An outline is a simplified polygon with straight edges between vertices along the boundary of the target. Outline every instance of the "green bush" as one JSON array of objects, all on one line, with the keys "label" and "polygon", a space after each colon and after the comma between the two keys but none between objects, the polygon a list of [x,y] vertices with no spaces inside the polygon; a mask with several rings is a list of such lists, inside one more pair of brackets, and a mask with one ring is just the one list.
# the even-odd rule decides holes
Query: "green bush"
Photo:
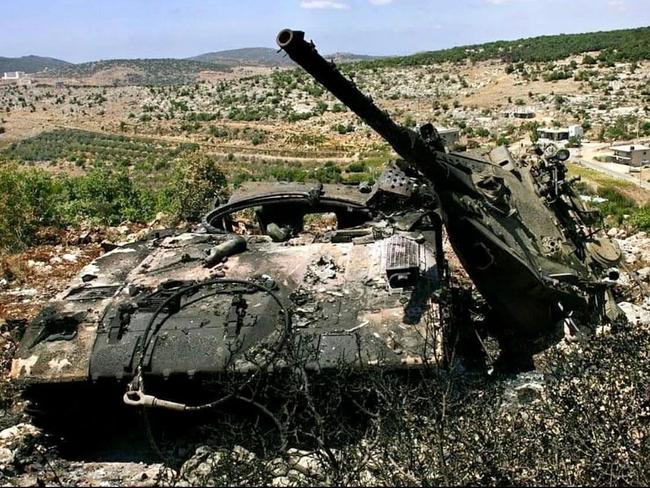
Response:
[{"label": "green bush", "polygon": [[228,135],[228,131],[226,128],[219,126],[214,126],[214,125],[209,127],[209,132],[211,136],[220,138]]},{"label": "green bush", "polygon": [[124,170],[114,171],[104,168],[94,168],[86,176],[66,178],[63,182],[63,189],[59,211],[62,221],[68,223],[74,223],[85,220],[93,221],[104,224],[114,225],[126,220],[133,221],[147,221],[155,215],[156,207],[156,192],[145,185],[138,185]]},{"label": "green bush", "polygon": [[253,145],[258,145],[263,143],[267,140],[266,135],[263,131],[254,131],[251,136],[250,140]]},{"label": "green bush", "polygon": [[611,186],[605,186],[598,188],[597,195],[608,200],[598,205],[603,215],[610,218],[618,225],[622,224],[624,219],[624,215],[630,215],[637,210],[637,206],[633,200],[623,194],[617,189]]},{"label": "green bush", "polygon": [[179,161],[172,175],[168,184],[164,189],[160,198],[159,207],[176,219],[189,220],[199,220],[202,216],[211,206],[216,198],[223,191],[226,184],[226,177],[219,167],[216,160],[208,155],[196,154]]},{"label": "green bush", "polygon": [[157,179],[140,175],[132,175],[125,169],[113,169],[101,165],[93,168],[88,174],[81,176],[54,176],[40,169],[21,167],[13,163],[0,166],[0,250],[7,252],[18,250],[34,242],[38,229],[44,226],[57,226],[62,227],[88,221],[106,225],[115,225],[123,221],[146,222],[153,218],[157,212],[164,212],[173,220],[198,220],[225,186],[227,180],[214,159],[204,155],[190,154],[175,162],[174,168]]},{"label": "green bush", "polygon": [[354,126],[351,124],[337,124],[332,127],[333,131],[337,132],[342,135],[345,134],[352,132],[355,130]]},{"label": "green bush", "polygon": [[350,163],[347,168],[347,172],[354,173],[362,173],[368,171],[368,167],[365,163],[361,162],[357,162],[353,163]]},{"label": "green bush", "polygon": [[35,169],[22,169],[14,164],[0,166],[0,250],[7,251],[18,249],[32,242],[38,227],[61,223],[57,210],[57,205],[60,199],[61,189],[60,185],[44,171]]},{"label": "green bush", "polygon": [[647,232],[650,231],[650,206],[644,206],[632,213],[629,223],[633,226],[639,229]]},{"label": "green bush", "polygon": [[340,183],[342,180],[341,169],[332,163],[326,163],[325,165],[316,169],[313,174],[315,179],[323,183]]}]

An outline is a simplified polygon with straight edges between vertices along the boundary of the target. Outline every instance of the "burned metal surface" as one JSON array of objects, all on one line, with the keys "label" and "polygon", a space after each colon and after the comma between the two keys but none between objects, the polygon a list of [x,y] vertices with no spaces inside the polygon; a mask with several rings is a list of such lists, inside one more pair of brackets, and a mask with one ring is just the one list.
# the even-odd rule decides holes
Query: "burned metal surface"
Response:
[{"label": "burned metal surface", "polygon": [[[357,367],[380,365],[399,368],[442,359],[442,337],[446,323],[440,298],[447,286],[446,263],[442,254],[442,226],[436,211],[436,201],[422,176],[392,163],[376,185],[245,184],[226,202],[207,215],[203,228],[196,232],[159,234],[141,242],[115,248],[87,266],[63,293],[30,325],[14,362],[12,377],[32,382],[130,380],[139,371],[154,377],[217,377],[226,371],[250,372],[260,367],[266,356],[290,336],[292,346],[310,355],[307,369],[335,368],[343,362]],[[305,229],[304,219],[311,214],[334,214],[338,225],[315,233]],[[253,211],[257,221],[246,236],[232,233],[236,212]],[[272,233],[271,224],[284,231],[282,240]]]},{"label": "burned metal surface", "polygon": [[313,43],[305,40],[304,32],[285,29],[278,34],[277,43],[291,58],[385,139],[397,153],[425,177],[439,201],[441,214],[453,248],[474,283],[490,306],[489,317],[492,331],[499,339],[504,361],[529,360],[531,355],[561,337],[565,326],[576,328],[578,323],[587,325],[617,320],[622,315],[613,302],[610,286],[616,271],[609,269],[621,260],[620,249],[603,233],[600,220],[594,213],[584,208],[567,177],[564,163],[569,153],[549,148],[516,161],[505,147],[497,147],[486,157],[448,151],[432,124],[424,124],[417,132],[398,125],[336,69],[335,65],[320,56]]}]

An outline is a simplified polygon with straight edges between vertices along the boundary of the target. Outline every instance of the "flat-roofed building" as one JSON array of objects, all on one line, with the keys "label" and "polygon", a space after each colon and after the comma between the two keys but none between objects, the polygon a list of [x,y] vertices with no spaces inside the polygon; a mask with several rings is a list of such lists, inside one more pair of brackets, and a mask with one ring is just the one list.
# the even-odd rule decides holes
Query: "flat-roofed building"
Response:
[{"label": "flat-roofed building", "polygon": [[650,164],[650,147],[638,144],[627,144],[629,145],[614,146],[610,147],[614,154],[614,162],[621,164],[625,164],[634,167],[638,167]]},{"label": "flat-roofed building", "polygon": [[536,115],[534,110],[529,107],[515,107],[514,109],[508,110],[503,113],[505,117],[511,118],[526,119],[530,119],[535,118]]},{"label": "flat-roofed building", "polygon": [[584,136],[584,129],[579,125],[572,125],[565,128],[538,128],[537,132],[540,143],[553,143],[561,146],[566,144],[570,138],[575,138],[579,140]]},{"label": "flat-roofed building", "polygon": [[3,77],[4,80],[17,80],[22,78],[25,76],[25,72],[17,71],[13,71],[11,72],[4,72]]}]

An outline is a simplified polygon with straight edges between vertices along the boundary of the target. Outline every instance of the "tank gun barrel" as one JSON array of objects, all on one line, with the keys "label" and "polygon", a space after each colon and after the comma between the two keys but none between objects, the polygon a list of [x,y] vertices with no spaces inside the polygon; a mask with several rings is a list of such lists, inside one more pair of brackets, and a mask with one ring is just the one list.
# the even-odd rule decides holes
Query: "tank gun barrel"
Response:
[{"label": "tank gun barrel", "polygon": [[306,42],[304,38],[304,32],[284,29],[277,36],[277,45],[286,52],[290,58],[303,68],[345,105],[363,120],[388,142],[402,158],[417,163],[431,162],[435,156],[433,151],[416,132],[395,123],[387,114],[378,107],[335,67],[334,63],[326,60],[318,53],[313,43]]}]

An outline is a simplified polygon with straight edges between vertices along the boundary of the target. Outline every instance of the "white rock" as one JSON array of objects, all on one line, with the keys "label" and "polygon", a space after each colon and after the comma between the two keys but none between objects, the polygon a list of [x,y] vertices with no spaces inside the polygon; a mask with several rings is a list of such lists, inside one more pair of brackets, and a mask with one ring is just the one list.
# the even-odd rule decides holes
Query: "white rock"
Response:
[{"label": "white rock", "polygon": [[296,449],[290,449],[288,453],[290,457],[288,464],[290,468],[304,475],[311,476],[321,476],[323,469],[322,463],[316,454],[298,450]]},{"label": "white rock", "polygon": [[520,373],[516,377],[506,381],[503,396],[504,399],[502,408],[511,409],[515,409],[523,405],[539,401],[544,397],[545,386],[543,374],[535,371]]},{"label": "white rock", "polygon": [[78,259],[78,256],[75,254],[70,253],[66,253],[61,256],[63,260],[64,260],[71,263],[76,263]]},{"label": "white rock", "polygon": [[282,487],[291,486],[291,479],[285,476],[275,477],[271,482],[271,486],[276,487]]},{"label": "white rock", "polygon": [[6,447],[23,441],[28,437],[37,435],[41,432],[38,428],[30,424],[25,423],[21,423],[0,431],[0,447]]},{"label": "white rock", "polygon": [[646,325],[650,324],[650,311],[643,308],[634,304],[627,302],[622,302],[618,304],[625,314],[629,322],[636,324],[642,324]]},{"label": "white rock", "polygon": [[2,447],[0,450],[0,469],[5,470],[14,460],[15,456],[13,452],[8,448]]},{"label": "white rock", "polygon": [[604,325],[597,326],[595,330],[596,336],[606,336],[610,334],[611,332],[611,325],[608,324]]},{"label": "white rock", "polygon": [[523,403],[529,403],[541,399],[543,395],[544,391],[544,385],[538,383],[534,383],[526,383],[522,385],[515,388],[515,390],[518,400]]},{"label": "white rock", "polygon": [[625,255],[625,262],[628,264],[632,264],[636,262],[637,262],[638,259],[636,255],[631,253],[629,253]]},{"label": "white rock", "polygon": [[650,277],[650,267],[645,267],[638,270],[637,273],[640,279],[647,282]]},{"label": "white rock", "polygon": [[34,437],[40,433],[40,430],[31,424],[21,423],[0,431],[0,469],[4,469],[14,461],[16,449],[26,442],[30,438]]},{"label": "white rock", "polygon": [[619,277],[617,281],[618,285],[625,287],[627,287],[631,286],[632,282],[632,281],[629,274],[624,272],[620,272]]}]

